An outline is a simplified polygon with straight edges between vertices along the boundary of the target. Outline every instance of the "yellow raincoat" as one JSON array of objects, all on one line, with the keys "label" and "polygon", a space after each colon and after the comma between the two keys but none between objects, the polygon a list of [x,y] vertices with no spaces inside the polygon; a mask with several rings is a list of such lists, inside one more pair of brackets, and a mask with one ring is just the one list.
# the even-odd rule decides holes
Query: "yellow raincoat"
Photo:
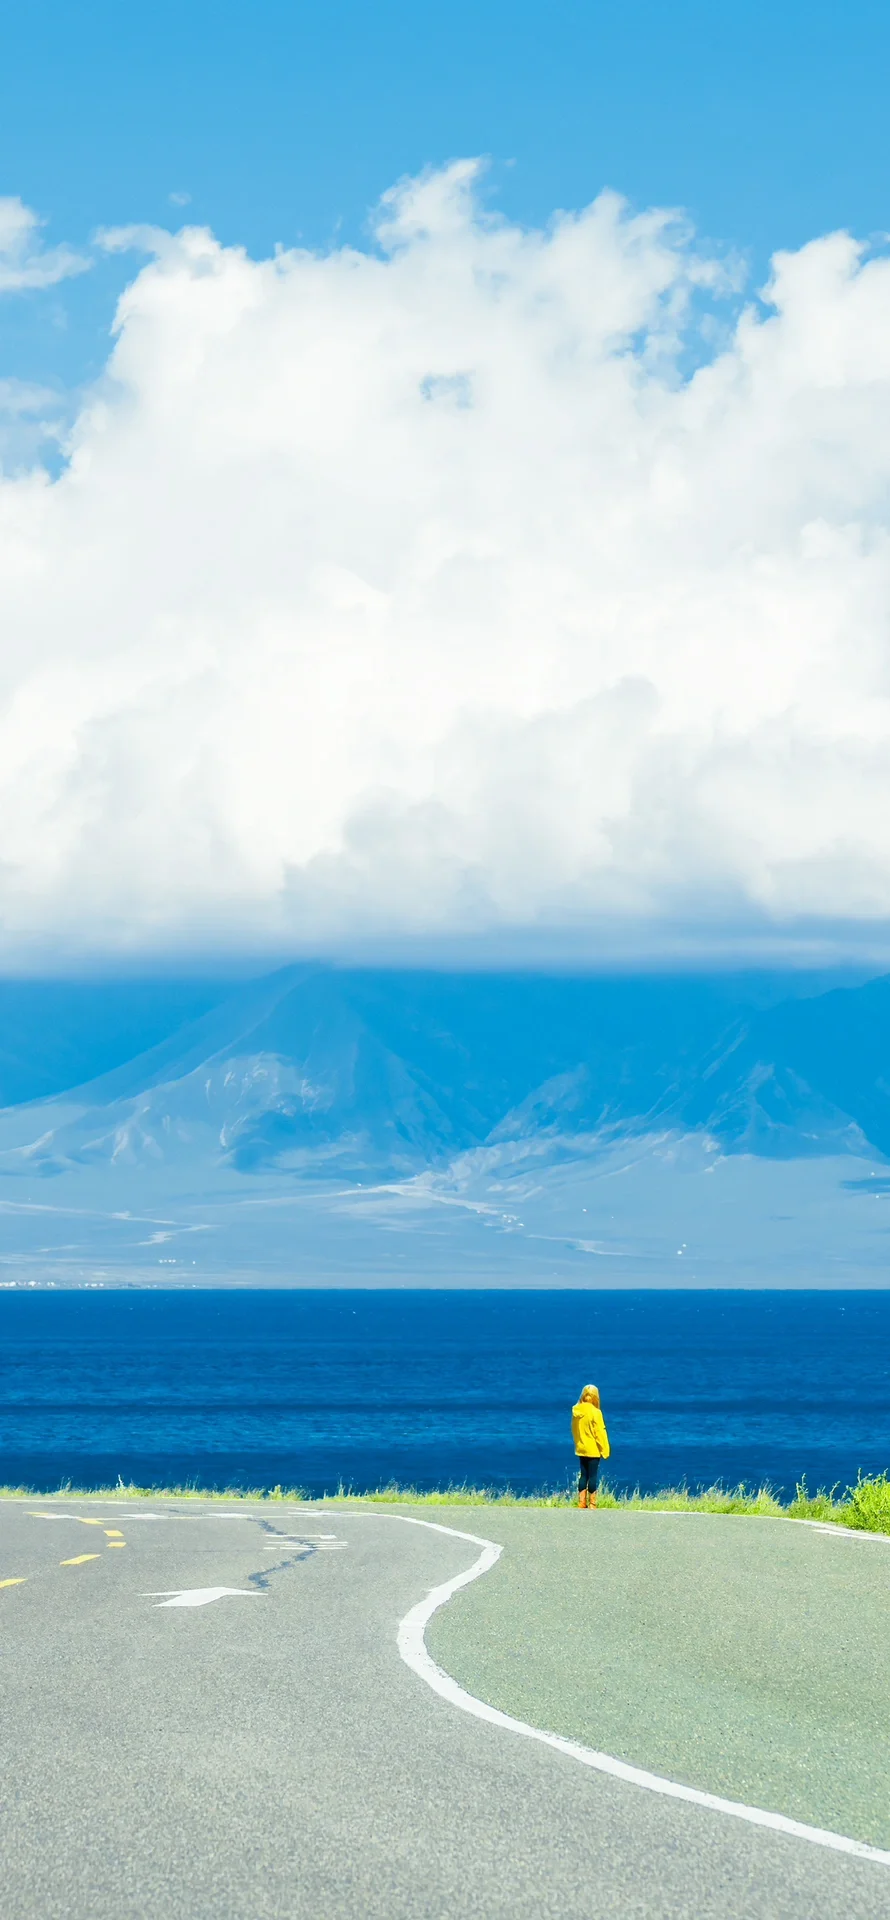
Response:
[{"label": "yellow raincoat", "polygon": [[610,1446],[602,1412],[588,1401],[581,1401],[574,1406],[572,1412],[572,1432],[576,1454],[580,1457],[592,1457],[609,1458]]}]

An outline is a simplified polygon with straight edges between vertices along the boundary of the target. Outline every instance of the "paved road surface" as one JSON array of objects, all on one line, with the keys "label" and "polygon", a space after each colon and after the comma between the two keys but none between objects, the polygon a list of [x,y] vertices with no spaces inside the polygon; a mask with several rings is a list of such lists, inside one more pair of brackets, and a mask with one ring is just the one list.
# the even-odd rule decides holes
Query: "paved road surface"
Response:
[{"label": "paved road surface", "polygon": [[[467,1542],[364,1510],[52,1500],[0,1504],[0,1584],[0,1619],[2,1920],[403,1920],[496,1916],[535,1920],[581,1910],[617,1920],[835,1920],[890,1920],[890,1868],[830,1852],[626,1785],[462,1712],[430,1691],[397,1655],[397,1623],[426,1590],[467,1568],[477,1553]],[[494,1518],[479,1512],[453,1522],[498,1537]]]}]

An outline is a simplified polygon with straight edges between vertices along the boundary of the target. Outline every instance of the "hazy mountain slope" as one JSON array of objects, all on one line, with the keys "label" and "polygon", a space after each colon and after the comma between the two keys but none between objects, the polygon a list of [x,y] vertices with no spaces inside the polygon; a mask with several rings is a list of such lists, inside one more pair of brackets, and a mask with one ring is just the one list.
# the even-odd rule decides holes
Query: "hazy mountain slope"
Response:
[{"label": "hazy mountain slope", "polygon": [[142,1053],[77,1089],[0,1112],[0,1265],[13,1283],[132,1284],[153,1280],[395,1284],[884,1284],[890,1250],[890,1183],[876,1146],[890,1139],[884,1063],[890,1051],[890,979],[778,1002],[770,980],[639,976],[629,979],[349,971],[302,965],[241,985]]},{"label": "hazy mountain slope", "polygon": [[879,1152],[890,1154],[890,977],[886,976],[852,989],[835,989],[813,1000],[795,1001],[762,1013],[752,1023],[746,1044],[749,1056],[756,1051],[759,1060],[782,1064],[838,1114],[846,1115]]},{"label": "hazy mountain slope", "polygon": [[728,1151],[775,1157],[858,1152],[890,1142],[890,1098],[882,1069],[890,1040],[890,979],[764,1007],[764,980],[715,976],[555,977],[352,971],[302,964],[242,985],[149,1049],[65,1096],[4,1118],[5,1164],[50,1173],[100,1160],[231,1166],[243,1173],[305,1171],[308,1166],[401,1173],[439,1164],[488,1141],[596,1139],[668,1128],[708,1132]]},{"label": "hazy mountain slope", "polygon": [[0,1107],[51,1096],[91,1080],[152,1047],[204,1013],[228,994],[231,984],[220,980],[69,981],[0,979]]},{"label": "hazy mountain slope", "polygon": [[342,976],[344,991],[390,1048],[448,1112],[456,1133],[480,1141],[547,1086],[561,1111],[571,1111],[573,1128],[586,1130],[611,1121],[672,1112],[702,1057],[738,1024],[740,1006],[748,1012],[758,984],[728,977],[589,976],[584,978],[502,974],[474,975],[356,973]]},{"label": "hazy mountain slope", "polygon": [[425,1163],[430,1155],[465,1144],[433,1097],[363,1021],[331,969],[291,968],[238,989],[226,1001],[148,1052],[60,1099],[16,1110],[5,1119],[0,1169],[48,1174],[105,1160],[116,1164],[193,1163],[196,1170],[226,1161],[241,1171],[254,1171],[265,1165],[303,1166],[307,1157],[397,1171]]},{"label": "hazy mountain slope", "polygon": [[109,1160],[227,1160],[243,1171],[305,1166],[307,1155],[394,1171],[435,1163],[498,1132],[565,1129],[573,1133],[676,1114],[697,1062],[737,1018],[726,981],[549,979],[531,975],[467,976],[355,972],[300,965],[240,986],[223,1001],[149,1050],[70,1094],[62,1104],[32,1111],[18,1140],[33,1171],[56,1172],[64,1165]]}]

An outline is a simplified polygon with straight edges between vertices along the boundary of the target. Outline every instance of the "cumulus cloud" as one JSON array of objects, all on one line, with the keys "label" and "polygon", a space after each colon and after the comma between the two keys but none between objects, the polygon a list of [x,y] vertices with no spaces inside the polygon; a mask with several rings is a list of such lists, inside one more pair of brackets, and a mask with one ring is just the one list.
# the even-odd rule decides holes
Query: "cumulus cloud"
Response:
[{"label": "cumulus cloud", "polygon": [[890,264],[837,233],[777,259],[765,298],[742,305],[725,266],[703,254],[682,222],[660,212],[634,215],[613,194],[528,232],[479,209],[475,165],[464,161],[387,194],[368,251],[282,252],[259,262],[201,229],[111,237],[152,251],[121,299],[107,372],[78,415],[63,474],[11,474],[0,487],[0,896],[9,955],[205,948],[336,950],[384,940],[576,941],[657,951],[679,926],[740,941],[838,928],[841,942],[890,924]]}]

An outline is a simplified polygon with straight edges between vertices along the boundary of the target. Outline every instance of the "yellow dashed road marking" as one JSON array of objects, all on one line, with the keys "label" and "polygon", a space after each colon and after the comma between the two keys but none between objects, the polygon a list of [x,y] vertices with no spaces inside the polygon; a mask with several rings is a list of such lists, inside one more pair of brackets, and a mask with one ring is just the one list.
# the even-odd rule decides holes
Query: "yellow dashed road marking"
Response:
[{"label": "yellow dashed road marking", "polygon": [[111,1529],[105,1528],[104,1530],[106,1535],[109,1540],[116,1541],[123,1543],[123,1537],[121,1531],[116,1529]]},{"label": "yellow dashed road marking", "polygon": [[63,1560],[59,1564],[62,1566],[76,1566],[100,1557],[98,1554],[90,1553]]},{"label": "yellow dashed road marking", "polygon": [[116,1540],[110,1540],[108,1543],[108,1549],[122,1548],[126,1548],[126,1542],[120,1538]]},{"label": "yellow dashed road marking", "polygon": [[27,1576],[8,1578],[0,1580],[0,1588],[12,1587],[16,1585],[26,1583]]}]

